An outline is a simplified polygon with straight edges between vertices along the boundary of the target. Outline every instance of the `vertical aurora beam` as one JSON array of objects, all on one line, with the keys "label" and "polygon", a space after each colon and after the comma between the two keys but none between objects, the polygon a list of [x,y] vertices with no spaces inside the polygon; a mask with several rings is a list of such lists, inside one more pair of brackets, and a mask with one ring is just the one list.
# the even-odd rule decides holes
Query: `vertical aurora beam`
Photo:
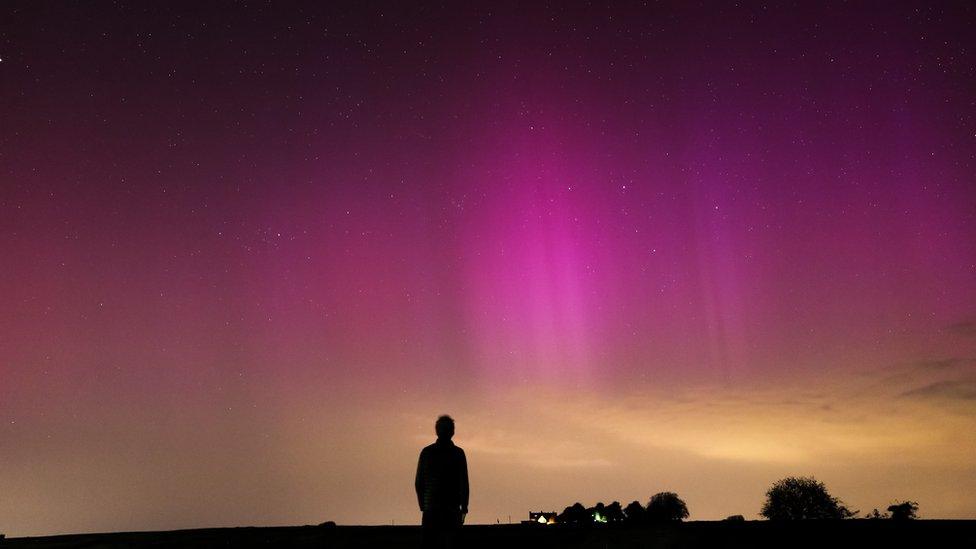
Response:
[{"label": "vertical aurora beam", "polygon": [[574,382],[592,380],[595,366],[592,340],[595,318],[594,304],[596,272],[600,269],[593,248],[592,211],[588,209],[585,189],[573,174],[569,153],[543,137],[529,136],[491,160],[492,169],[475,170],[470,176],[476,179],[483,200],[467,225],[463,237],[469,251],[464,273],[468,286],[465,301],[475,358],[482,373],[489,379],[527,380],[534,379]]}]

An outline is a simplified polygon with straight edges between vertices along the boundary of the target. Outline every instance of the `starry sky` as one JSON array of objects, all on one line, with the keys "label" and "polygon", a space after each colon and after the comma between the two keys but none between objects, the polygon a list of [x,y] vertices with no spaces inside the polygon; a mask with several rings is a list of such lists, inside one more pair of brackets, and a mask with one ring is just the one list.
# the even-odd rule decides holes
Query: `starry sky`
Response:
[{"label": "starry sky", "polygon": [[698,3],[344,3],[13,2],[0,8],[0,530],[9,535],[304,523],[413,524],[420,522],[412,484],[418,450],[432,440],[435,416],[451,412],[471,469],[471,523],[521,520],[530,511],[648,498],[658,491],[678,491],[697,520],[756,516],[768,485],[785,475],[814,475],[853,508],[864,511],[912,498],[927,518],[976,518],[976,73],[976,8],[965,2]]}]

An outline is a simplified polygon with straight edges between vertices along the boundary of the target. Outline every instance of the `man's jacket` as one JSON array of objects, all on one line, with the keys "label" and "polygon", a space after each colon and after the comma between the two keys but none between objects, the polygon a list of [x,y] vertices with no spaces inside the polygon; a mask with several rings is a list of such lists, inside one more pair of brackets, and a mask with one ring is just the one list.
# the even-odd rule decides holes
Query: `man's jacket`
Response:
[{"label": "man's jacket", "polygon": [[467,466],[464,451],[449,440],[439,440],[421,450],[416,476],[415,485],[420,507],[423,512],[436,511],[459,511],[466,514],[468,506],[469,492]]}]

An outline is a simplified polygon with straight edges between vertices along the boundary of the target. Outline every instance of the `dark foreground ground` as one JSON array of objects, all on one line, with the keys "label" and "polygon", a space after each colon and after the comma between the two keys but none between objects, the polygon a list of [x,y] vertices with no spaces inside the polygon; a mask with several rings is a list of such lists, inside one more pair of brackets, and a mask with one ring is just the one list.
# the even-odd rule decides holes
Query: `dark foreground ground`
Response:
[{"label": "dark foreground ground", "polygon": [[[789,524],[762,522],[729,523],[725,522],[690,522],[681,524],[638,528],[612,527],[579,528],[512,525],[465,526],[458,548],[468,549],[493,548],[509,549],[530,548],[721,548],[831,548],[845,547],[869,549],[952,547],[976,547],[976,521],[947,521],[927,520],[899,523],[883,520],[849,520],[838,522],[808,522]],[[154,548],[269,547],[300,548],[414,548],[420,545],[420,529],[412,526],[343,526],[331,528],[304,526],[300,527],[228,528],[154,532],[68,535],[30,538],[14,538],[0,541],[0,549],[97,548],[149,547]]]}]

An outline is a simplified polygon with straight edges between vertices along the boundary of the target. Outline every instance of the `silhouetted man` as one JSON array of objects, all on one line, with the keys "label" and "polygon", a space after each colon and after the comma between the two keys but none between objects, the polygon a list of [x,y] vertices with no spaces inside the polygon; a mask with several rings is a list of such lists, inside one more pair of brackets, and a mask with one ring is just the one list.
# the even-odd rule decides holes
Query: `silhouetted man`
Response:
[{"label": "silhouetted man", "polygon": [[451,547],[468,510],[469,491],[466,458],[463,450],[451,441],[455,431],[453,418],[444,414],[438,418],[435,424],[437,441],[423,449],[420,454],[415,483],[419,506],[422,512],[423,547]]}]

